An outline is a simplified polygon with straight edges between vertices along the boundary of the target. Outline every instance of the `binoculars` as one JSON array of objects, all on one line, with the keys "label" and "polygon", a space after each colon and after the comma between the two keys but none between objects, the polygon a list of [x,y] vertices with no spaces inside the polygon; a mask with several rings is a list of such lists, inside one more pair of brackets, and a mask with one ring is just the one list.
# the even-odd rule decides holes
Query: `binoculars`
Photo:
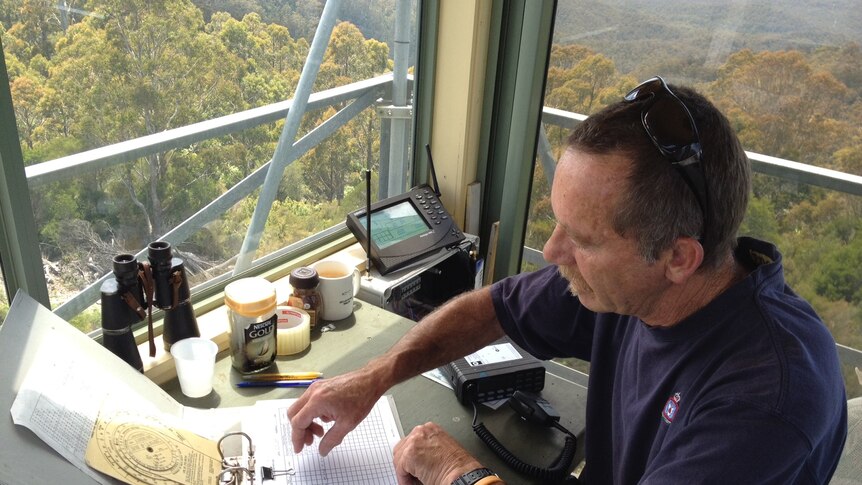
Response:
[{"label": "binoculars", "polygon": [[148,244],[148,262],[138,262],[132,254],[120,254],[113,258],[113,277],[105,281],[101,287],[103,345],[139,371],[143,371],[143,365],[132,331],[132,325],[149,316],[150,357],[155,356],[151,312],[154,307],[164,310],[163,341],[165,350],[169,351],[172,344],[187,337],[199,337],[200,333],[190,300],[190,292],[182,259],[173,257],[170,243],[158,241]]}]

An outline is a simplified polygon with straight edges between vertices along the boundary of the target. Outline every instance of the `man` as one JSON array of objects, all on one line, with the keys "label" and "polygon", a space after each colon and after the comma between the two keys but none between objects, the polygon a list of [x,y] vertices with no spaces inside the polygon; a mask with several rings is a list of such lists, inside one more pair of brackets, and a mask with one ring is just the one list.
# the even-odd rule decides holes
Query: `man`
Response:
[{"label": "man", "polygon": [[[654,78],[635,88],[624,100],[588,118],[575,129],[556,169],[551,201],[557,224],[543,251],[552,266],[532,273],[518,275],[457,298],[427,317],[385,354],[355,372],[314,384],[289,411],[297,451],[321,435],[320,452],[326,454],[363,418],[380,395],[396,383],[481,348],[505,334],[539,358],[577,357],[591,362],[586,419],[584,484],[683,483],[826,484],[837,464],[846,435],[846,399],[834,341],[811,307],[784,283],[780,253],[769,243],[735,236],[746,210],[750,181],[749,163],[726,118],[698,93]],[[400,483],[449,484],[482,465],[437,426],[430,423],[416,428],[394,449]],[[314,418],[336,422],[326,435]],[[497,478],[484,478],[480,484],[499,483]]]}]

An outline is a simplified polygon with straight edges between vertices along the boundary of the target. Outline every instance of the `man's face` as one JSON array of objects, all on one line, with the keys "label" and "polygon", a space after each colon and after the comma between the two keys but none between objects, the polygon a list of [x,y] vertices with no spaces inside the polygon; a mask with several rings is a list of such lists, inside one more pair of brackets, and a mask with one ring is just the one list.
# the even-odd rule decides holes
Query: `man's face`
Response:
[{"label": "man's face", "polygon": [[625,178],[630,169],[630,160],[618,154],[598,155],[584,153],[569,148],[561,158],[556,169],[550,202],[558,224],[543,250],[545,260],[559,266],[561,274],[569,281],[572,292],[577,295],[584,306],[596,312],[609,312],[638,316],[644,319],[652,310],[659,296],[668,287],[662,264],[649,264],[639,255],[635,239],[622,237],[613,230],[611,223],[614,210],[627,186]]}]

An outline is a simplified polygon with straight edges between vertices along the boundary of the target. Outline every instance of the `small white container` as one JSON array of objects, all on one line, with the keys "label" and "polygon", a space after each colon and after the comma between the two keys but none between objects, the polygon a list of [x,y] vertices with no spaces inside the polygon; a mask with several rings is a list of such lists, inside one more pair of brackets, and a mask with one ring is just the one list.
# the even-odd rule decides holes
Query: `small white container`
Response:
[{"label": "small white container", "polygon": [[212,390],[212,384],[214,373],[215,359],[219,347],[209,339],[197,337],[189,337],[174,343],[171,347],[170,352],[173,357],[181,390],[187,397],[198,398],[208,395]]}]

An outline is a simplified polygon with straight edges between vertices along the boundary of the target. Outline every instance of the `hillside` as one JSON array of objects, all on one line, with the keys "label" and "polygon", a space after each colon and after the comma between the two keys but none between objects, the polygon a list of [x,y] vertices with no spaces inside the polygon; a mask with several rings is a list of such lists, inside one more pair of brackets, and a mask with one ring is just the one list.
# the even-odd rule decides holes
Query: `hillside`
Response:
[{"label": "hillside", "polygon": [[809,51],[824,45],[843,45],[851,42],[862,43],[862,10],[854,0],[816,1],[793,0],[774,3],[767,0],[696,1],[667,3],[660,0],[607,0],[601,1],[559,0],[554,38],[556,43],[576,43],[586,45],[612,58],[620,71],[641,77],[653,74],[655,70],[672,65],[697,64],[701,70],[721,65],[728,55],[744,46],[756,50],[794,50]]}]

